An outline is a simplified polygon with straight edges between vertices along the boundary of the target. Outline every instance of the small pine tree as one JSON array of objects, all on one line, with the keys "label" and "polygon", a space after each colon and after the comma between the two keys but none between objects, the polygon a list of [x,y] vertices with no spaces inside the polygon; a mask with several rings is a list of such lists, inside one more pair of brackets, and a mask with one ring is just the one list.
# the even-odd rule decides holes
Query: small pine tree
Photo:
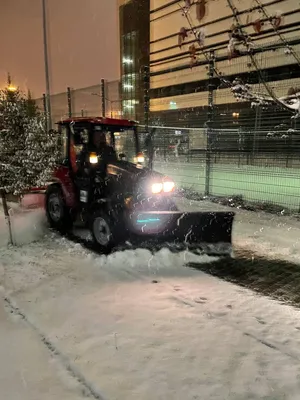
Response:
[{"label": "small pine tree", "polygon": [[47,184],[57,162],[58,154],[58,148],[57,143],[58,137],[54,131],[47,131],[45,127],[46,125],[46,118],[41,113],[37,113],[34,117],[29,117],[24,127],[25,144],[24,148],[24,152],[22,155],[23,162],[22,177],[23,186],[27,188],[33,186],[43,187]]},{"label": "small pine tree", "polygon": [[27,97],[17,88],[12,89],[10,77],[8,77],[8,86],[4,90],[0,90],[0,191],[5,213],[7,218],[9,217],[6,202],[6,193],[21,194],[33,187],[38,186],[43,186],[47,183],[56,164],[58,152],[57,141],[57,136],[51,132],[47,132],[46,127],[46,121],[44,115],[40,113],[30,95]]},{"label": "small pine tree", "polygon": [[25,147],[24,127],[27,117],[26,113],[25,102],[19,89],[13,90],[10,89],[11,82],[9,77],[7,88],[0,91],[0,190],[7,192],[17,191],[19,186],[16,181],[17,174],[20,170],[21,160],[19,156],[20,152]]},{"label": "small pine tree", "polygon": [[39,113],[38,106],[37,106],[35,101],[32,97],[30,90],[28,90],[27,97],[27,113],[29,117],[35,117]]}]

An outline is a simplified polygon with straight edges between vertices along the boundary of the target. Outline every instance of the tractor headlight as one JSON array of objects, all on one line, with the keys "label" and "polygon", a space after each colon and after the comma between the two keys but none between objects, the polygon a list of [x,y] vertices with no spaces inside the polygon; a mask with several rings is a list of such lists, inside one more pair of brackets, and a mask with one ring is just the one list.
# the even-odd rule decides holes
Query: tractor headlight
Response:
[{"label": "tractor headlight", "polygon": [[161,192],[162,192],[163,188],[163,184],[158,182],[159,183],[153,183],[151,189],[153,194],[157,194]]},{"label": "tractor headlight", "polygon": [[162,192],[167,193],[169,193],[173,191],[175,187],[175,183],[171,180],[166,180],[162,182],[160,182],[152,183],[151,190],[153,194],[158,194]]},{"label": "tractor headlight", "polygon": [[92,152],[91,154],[90,152],[89,158],[89,162],[92,164],[97,164],[98,162],[98,157],[96,153]]},{"label": "tractor headlight", "polygon": [[138,153],[137,156],[137,163],[143,164],[145,162],[145,158],[143,153]]},{"label": "tractor headlight", "polygon": [[172,181],[166,181],[164,182],[163,183],[163,191],[165,192],[169,192],[173,191],[175,187],[175,183]]}]

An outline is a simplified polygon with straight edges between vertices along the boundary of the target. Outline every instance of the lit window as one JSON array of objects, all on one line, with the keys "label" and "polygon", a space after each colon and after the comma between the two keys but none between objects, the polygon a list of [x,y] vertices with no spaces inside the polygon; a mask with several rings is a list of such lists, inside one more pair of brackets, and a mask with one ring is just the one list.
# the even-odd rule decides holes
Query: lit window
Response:
[{"label": "lit window", "polygon": [[177,103],[173,101],[170,101],[169,106],[170,109],[177,109]]},{"label": "lit window", "polygon": [[123,63],[126,64],[132,64],[133,62],[133,60],[129,58],[123,58]]}]

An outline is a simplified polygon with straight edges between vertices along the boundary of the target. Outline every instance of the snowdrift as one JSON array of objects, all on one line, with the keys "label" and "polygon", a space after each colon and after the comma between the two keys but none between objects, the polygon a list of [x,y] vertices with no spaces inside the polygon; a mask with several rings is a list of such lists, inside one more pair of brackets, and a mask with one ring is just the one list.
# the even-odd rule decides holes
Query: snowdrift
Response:
[{"label": "snowdrift", "polygon": [[[43,209],[37,209],[24,211],[22,212],[17,203],[9,203],[13,235],[14,244],[18,245],[22,245],[30,243],[39,240],[46,234],[47,230],[47,226],[45,217]],[[7,222],[5,219],[3,211],[2,205],[0,202],[0,247],[6,246],[9,241],[9,232]]]}]

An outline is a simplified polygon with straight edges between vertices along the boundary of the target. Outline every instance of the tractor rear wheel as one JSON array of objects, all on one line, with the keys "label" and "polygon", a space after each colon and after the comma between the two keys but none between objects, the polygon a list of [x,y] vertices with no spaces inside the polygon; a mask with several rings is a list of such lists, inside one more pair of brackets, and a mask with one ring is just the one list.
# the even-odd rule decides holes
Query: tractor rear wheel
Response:
[{"label": "tractor rear wheel", "polygon": [[99,210],[94,212],[90,219],[90,230],[95,244],[99,250],[106,254],[107,254],[117,245],[121,242],[120,226],[103,210]]},{"label": "tractor rear wheel", "polygon": [[61,232],[66,232],[71,229],[72,229],[73,221],[72,217],[70,213],[70,209],[66,206],[65,202],[61,188],[57,185],[51,185],[47,190],[45,198],[45,206],[47,219],[51,227]]}]

